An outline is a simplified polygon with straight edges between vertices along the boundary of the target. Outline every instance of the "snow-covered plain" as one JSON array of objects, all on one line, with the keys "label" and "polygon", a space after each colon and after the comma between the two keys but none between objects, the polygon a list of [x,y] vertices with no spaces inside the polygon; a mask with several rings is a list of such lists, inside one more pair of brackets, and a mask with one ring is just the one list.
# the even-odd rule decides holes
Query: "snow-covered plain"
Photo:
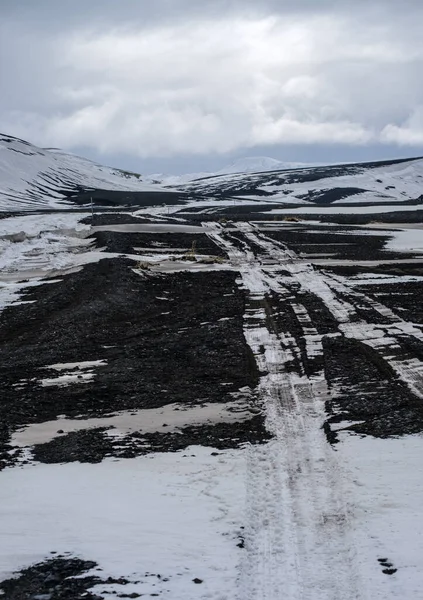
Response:
[{"label": "snow-covered plain", "polygon": [[[191,447],[182,452],[152,455],[128,460],[107,460],[100,464],[38,465],[6,470],[0,473],[1,538],[0,551],[0,581],[18,569],[52,557],[51,552],[66,553],[97,562],[102,570],[93,573],[105,579],[126,577],[132,583],[127,585],[105,584],[93,589],[107,600],[116,599],[116,593],[159,594],[161,598],[172,600],[191,600],[209,598],[214,600],[233,599],[237,598],[237,567],[243,551],[237,547],[244,517],[245,455],[244,451],[227,451],[212,457],[213,448]],[[202,579],[202,584],[193,583],[194,578]]]}]

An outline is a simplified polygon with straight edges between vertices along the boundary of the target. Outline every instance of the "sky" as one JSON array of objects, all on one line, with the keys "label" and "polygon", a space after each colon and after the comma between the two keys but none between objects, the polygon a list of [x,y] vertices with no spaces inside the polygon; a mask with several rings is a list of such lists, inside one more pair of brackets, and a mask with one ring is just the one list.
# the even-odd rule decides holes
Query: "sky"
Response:
[{"label": "sky", "polygon": [[59,147],[103,163],[144,173],[184,173],[217,170],[241,157],[267,156],[286,161],[315,162],[359,161],[423,155],[423,1],[415,0],[155,0],[0,0],[0,131],[45,147]]}]

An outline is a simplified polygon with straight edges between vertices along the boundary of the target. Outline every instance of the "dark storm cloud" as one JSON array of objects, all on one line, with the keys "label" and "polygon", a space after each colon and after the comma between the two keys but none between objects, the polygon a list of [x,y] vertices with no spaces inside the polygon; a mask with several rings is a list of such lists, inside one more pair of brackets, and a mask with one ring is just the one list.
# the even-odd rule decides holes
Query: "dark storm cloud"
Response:
[{"label": "dark storm cloud", "polygon": [[157,157],[234,155],[275,148],[273,154],[301,149],[313,160],[318,149],[333,147],[374,148],[417,147],[423,143],[423,86],[420,75],[423,67],[423,45],[421,39],[422,5],[417,0],[394,1],[266,0],[259,2],[248,0],[154,0],[89,0],[58,1],[47,0],[0,1],[0,128],[42,144],[87,149],[91,155],[105,154],[111,163],[114,156]]}]

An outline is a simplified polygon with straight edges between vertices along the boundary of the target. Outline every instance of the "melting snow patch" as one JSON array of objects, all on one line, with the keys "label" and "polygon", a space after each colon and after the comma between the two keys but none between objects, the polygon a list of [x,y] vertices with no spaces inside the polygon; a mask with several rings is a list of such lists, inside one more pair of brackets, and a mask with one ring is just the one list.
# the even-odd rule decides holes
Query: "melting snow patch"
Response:
[{"label": "melting snow patch", "polygon": [[[117,437],[135,432],[149,433],[160,431],[166,426],[166,431],[172,431],[176,429],[193,425],[238,422],[252,418],[253,414],[244,398],[252,394],[250,388],[244,388],[231,394],[236,400],[226,404],[209,403],[200,405],[189,406],[178,404],[171,404],[161,408],[120,411],[112,416],[86,419],[69,419],[63,418],[42,423],[32,424],[16,432],[12,439],[12,444],[21,447],[49,442],[57,436],[58,429],[65,433],[100,427],[114,427],[106,433],[114,437]],[[60,377],[52,381],[51,385],[59,385]],[[75,383],[74,379],[68,383]],[[77,381],[82,383],[88,380]],[[90,372],[89,377],[94,377]]]},{"label": "melting snow patch", "polygon": [[66,371],[61,375],[54,378],[48,378],[40,379],[39,381],[43,387],[56,386],[63,387],[75,383],[88,383],[95,377],[91,367],[104,366],[108,362],[104,360],[98,360],[94,361],[84,361],[72,363],[59,363],[47,366],[43,369],[50,369],[58,371]]},{"label": "melting snow patch", "polygon": [[85,373],[83,374],[79,373],[77,374],[67,375],[63,375],[56,378],[48,378],[39,380],[43,387],[56,386],[62,387],[67,386],[73,383],[87,383],[94,378],[94,373]]},{"label": "melting snow patch", "polygon": [[98,366],[103,366],[107,364],[107,360],[97,360],[93,361],[84,361],[69,363],[58,363],[44,367],[47,369],[52,369],[60,371],[65,370],[74,369],[78,369],[82,370]]}]

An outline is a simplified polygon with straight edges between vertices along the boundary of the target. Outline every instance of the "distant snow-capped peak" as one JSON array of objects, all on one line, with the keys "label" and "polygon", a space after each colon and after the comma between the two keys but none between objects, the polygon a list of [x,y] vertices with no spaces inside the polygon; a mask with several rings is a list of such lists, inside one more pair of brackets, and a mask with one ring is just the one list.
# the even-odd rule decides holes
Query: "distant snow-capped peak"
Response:
[{"label": "distant snow-capped peak", "polygon": [[297,162],[285,162],[274,159],[270,157],[243,157],[245,158],[240,158],[218,171],[217,174],[225,174],[247,172],[259,172],[297,168],[311,166],[310,164]]}]

